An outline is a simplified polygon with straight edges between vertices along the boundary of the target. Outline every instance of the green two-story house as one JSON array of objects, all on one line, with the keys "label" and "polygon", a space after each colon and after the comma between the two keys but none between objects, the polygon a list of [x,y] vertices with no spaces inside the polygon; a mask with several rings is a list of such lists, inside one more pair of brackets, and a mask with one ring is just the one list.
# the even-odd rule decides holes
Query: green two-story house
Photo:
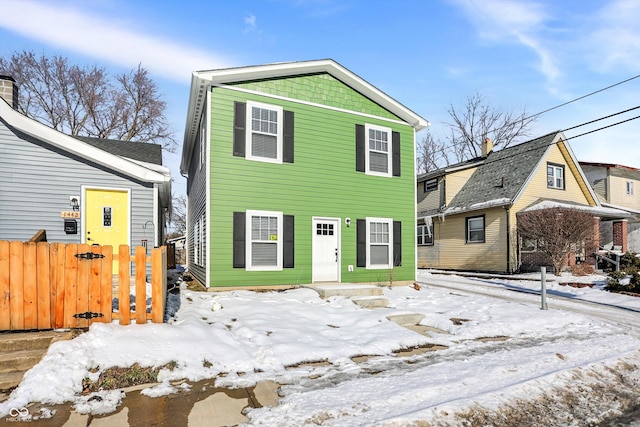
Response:
[{"label": "green two-story house", "polygon": [[415,279],[416,259],[415,246],[415,133],[430,123],[331,59],[193,72],[180,172],[187,177],[187,271],[208,287],[272,287],[327,282],[387,284],[409,283]]}]

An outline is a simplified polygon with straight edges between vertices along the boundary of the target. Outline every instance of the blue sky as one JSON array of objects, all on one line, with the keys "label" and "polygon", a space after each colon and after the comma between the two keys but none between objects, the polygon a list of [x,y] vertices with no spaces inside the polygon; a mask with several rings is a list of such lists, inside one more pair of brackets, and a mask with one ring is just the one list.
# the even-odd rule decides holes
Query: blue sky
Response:
[{"label": "blue sky", "polygon": [[[461,109],[469,96],[480,93],[490,105],[502,110],[536,113],[640,74],[640,0],[579,0],[556,1],[464,0],[180,0],[0,0],[0,55],[5,57],[22,50],[67,57],[76,64],[98,64],[117,74],[142,64],[157,82],[168,105],[168,116],[180,143],[183,138],[191,71],[277,62],[332,58],[431,122],[430,132],[437,136],[445,134],[450,104]],[[640,78],[542,115],[533,128],[532,137],[566,128],[640,105]],[[640,168],[640,119],[569,141],[578,160],[617,163]],[[639,110],[566,133],[570,137],[605,125],[640,115]],[[174,175],[177,193],[184,191],[184,181],[178,173],[179,152],[165,158]]]}]

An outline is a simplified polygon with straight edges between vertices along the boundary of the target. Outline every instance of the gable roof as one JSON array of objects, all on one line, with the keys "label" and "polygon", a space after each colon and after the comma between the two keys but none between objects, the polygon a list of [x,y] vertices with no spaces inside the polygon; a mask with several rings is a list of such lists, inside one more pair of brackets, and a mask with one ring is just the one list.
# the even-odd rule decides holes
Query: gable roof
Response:
[{"label": "gable roof", "polygon": [[181,173],[187,173],[192,152],[199,127],[199,122],[206,100],[206,92],[211,85],[221,85],[239,82],[310,74],[324,72],[329,74],[391,112],[413,127],[416,131],[428,127],[429,122],[397,101],[331,59],[323,60],[288,62],[246,67],[239,67],[213,70],[197,71],[193,72],[184,139],[181,168]]},{"label": "gable roof", "polygon": [[80,140],[104,151],[120,156],[139,161],[158,165],[162,165],[162,146],[158,144],[131,141],[108,139],[80,136],[73,136]]},{"label": "gable roof", "polygon": [[0,99],[0,119],[10,128],[40,140],[60,150],[74,155],[100,165],[106,168],[143,182],[158,184],[162,201],[167,207],[171,198],[171,178],[169,170],[162,166],[146,166],[118,155],[107,152],[66,134],[60,132],[22,114],[10,107],[4,99]]},{"label": "gable roof", "polygon": [[[436,212],[428,211],[418,212],[418,216],[426,216],[438,213],[445,215],[497,206],[506,206],[514,203],[526,186],[549,147],[567,139],[561,131],[556,131],[527,142],[495,152],[490,152],[483,160],[475,159],[470,165],[478,167],[460,190],[453,198],[444,211]],[[594,200],[599,203],[591,187],[587,186]],[[577,166],[578,163],[570,149],[568,151]],[[435,171],[425,177],[432,176],[439,171]],[[445,173],[454,167],[444,168]]]}]

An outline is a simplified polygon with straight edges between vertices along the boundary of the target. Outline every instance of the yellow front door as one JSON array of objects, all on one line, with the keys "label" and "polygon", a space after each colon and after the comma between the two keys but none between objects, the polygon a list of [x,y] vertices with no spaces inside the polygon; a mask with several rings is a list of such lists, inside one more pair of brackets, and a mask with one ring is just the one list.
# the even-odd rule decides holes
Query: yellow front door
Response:
[{"label": "yellow front door", "polygon": [[[120,245],[129,245],[129,226],[130,222],[129,205],[129,192],[120,190],[87,189],[85,195],[85,240],[87,244],[97,244],[103,246],[109,245],[113,247],[113,251],[114,255],[118,254],[118,249]],[[116,260],[113,263],[113,274],[118,274],[118,264]]]}]

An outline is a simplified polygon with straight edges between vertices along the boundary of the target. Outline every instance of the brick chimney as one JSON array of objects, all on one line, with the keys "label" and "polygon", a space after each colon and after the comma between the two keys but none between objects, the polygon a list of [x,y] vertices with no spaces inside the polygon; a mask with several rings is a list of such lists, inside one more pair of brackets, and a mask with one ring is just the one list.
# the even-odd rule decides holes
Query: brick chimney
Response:
[{"label": "brick chimney", "polygon": [[487,137],[482,143],[482,156],[484,157],[486,156],[493,151],[493,147],[494,147],[493,143],[491,139]]},{"label": "brick chimney", "polygon": [[4,99],[14,110],[18,110],[18,86],[15,81],[15,79],[9,76],[0,75],[0,98]]}]

